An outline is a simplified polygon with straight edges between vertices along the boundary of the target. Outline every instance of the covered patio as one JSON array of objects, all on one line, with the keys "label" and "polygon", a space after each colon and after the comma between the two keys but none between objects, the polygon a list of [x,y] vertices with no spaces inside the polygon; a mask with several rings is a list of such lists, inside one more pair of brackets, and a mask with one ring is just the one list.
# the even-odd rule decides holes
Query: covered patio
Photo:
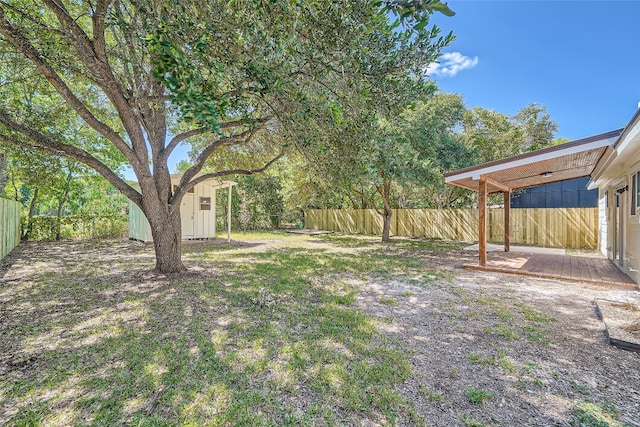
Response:
[{"label": "covered patio", "polygon": [[[607,258],[593,254],[582,256],[567,255],[565,250],[554,248],[526,247],[512,247],[510,253],[499,250],[499,246],[494,244],[488,244],[487,262],[483,267],[477,263],[462,265],[468,269],[538,277],[587,283],[599,285],[616,286],[634,289],[638,288],[633,280],[623,273]],[[474,247],[466,249],[473,250],[478,250]]]},{"label": "covered patio", "polygon": [[[621,129],[567,143],[447,173],[444,178],[447,183],[479,192],[478,263],[464,267],[481,270],[502,272],[605,284],[618,284],[635,286],[633,281],[618,270],[616,266],[606,258],[585,258],[563,255],[535,254],[527,253],[525,257],[519,252],[510,253],[510,199],[513,191],[566,180],[590,176],[601,158],[610,151],[621,133]],[[504,196],[504,243],[503,252],[489,252],[487,245],[487,195],[501,192]]]}]

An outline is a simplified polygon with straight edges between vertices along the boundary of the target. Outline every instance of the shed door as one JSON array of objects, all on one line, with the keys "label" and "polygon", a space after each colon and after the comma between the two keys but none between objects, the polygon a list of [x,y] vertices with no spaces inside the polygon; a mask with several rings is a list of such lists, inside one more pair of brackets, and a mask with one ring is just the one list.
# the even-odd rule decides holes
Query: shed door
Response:
[{"label": "shed door", "polygon": [[186,193],[182,199],[181,212],[182,238],[193,238],[194,236],[195,221],[194,198],[194,193]]},{"label": "shed door", "polygon": [[199,218],[198,224],[197,238],[207,238],[211,237],[210,226],[211,222],[212,202],[211,197],[210,196],[206,197],[198,197],[198,208],[199,214],[197,215]]}]

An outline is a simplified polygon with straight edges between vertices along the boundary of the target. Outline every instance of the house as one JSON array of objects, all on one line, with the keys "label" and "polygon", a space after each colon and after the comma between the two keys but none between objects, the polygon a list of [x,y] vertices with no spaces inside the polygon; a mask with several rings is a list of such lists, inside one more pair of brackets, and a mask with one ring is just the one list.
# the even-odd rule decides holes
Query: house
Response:
[{"label": "house", "polygon": [[[215,179],[208,179],[196,185],[184,195],[181,205],[182,240],[216,238],[216,192],[220,189],[227,189],[228,193],[227,226],[227,240],[230,240],[230,231],[231,201],[232,187],[237,184],[232,181],[219,181]],[[150,226],[142,210],[130,200],[129,205],[129,238],[145,242],[153,242]],[[183,175],[171,175],[171,180],[174,192]]]},{"label": "house", "polygon": [[599,244],[601,252],[614,262],[617,266],[637,283],[640,283],[640,107],[610,150],[602,157],[591,175],[591,179],[588,185],[589,189],[599,189]]},{"label": "house", "polygon": [[557,185],[576,178],[590,177],[586,187],[590,190],[598,189],[599,225],[599,248],[616,266],[636,283],[640,283],[640,108],[625,128],[608,132],[559,145],[450,172],[444,175],[447,183],[479,192],[479,228],[478,232],[479,250],[479,267],[487,265],[486,240],[486,194],[502,192],[505,198],[505,252],[509,252],[509,202],[512,192],[545,184]]}]

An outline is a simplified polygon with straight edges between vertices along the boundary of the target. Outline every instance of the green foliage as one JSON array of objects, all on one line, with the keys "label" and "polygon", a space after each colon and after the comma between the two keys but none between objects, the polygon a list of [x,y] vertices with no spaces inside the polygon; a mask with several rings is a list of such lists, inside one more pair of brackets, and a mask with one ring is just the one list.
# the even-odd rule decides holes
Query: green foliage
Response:
[{"label": "green foliage", "polygon": [[352,207],[359,208],[383,207],[402,208],[450,208],[465,207],[475,203],[475,193],[445,183],[443,173],[471,166],[478,163],[544,147],[552,144],[552,138],[557,126],[550,118],[544,107],[533,104],[521,109],[514,117],[477,107],[467,111],[460,95],[439,93],[429,96],[427,91],[425,100],[418,96],[395,116],[374,120],[369,124],[377,129],[373,135],[360,134],[343,136],[359,141],[355,146],[337,155],[330,150],[319,154],[323,178],[329,181],[332,191],[346,194],[330,207],[340,207],[346,200]]},{"label": "green foliage", "polygon": [[571,411],[571,417],[569,420],[569,425],[579,427],[621,427],[624,425],[616,420],[617,409],[613,403],[605,401],[604,403],[598,403],[587,401],[583,401],[575,404]]},{"label": "green foliage", "polygon": [[[285,1],[214,0],[210,1],[180,0],[97,2],[82,0],[38,3],[23,1],[0,3],[0,36],[3,62],[0,75],[0,141],[69,158],[97,171],[143,210],[152,227],[159,270],[173,272],[182,270],[179,247],[178,208],[182,195],[205,173],[212,177],[253,174],[264,170],[292,147],[339,157],[373,136],[378,117],[393,117],[403,107],[434,89],[423,77],[426,68],[454,38],[428,26],[431,13],[453,14],[446,4],[436,0],[421,1],[317,0]],[[177,144],[185,142],[193,145],[192,160],[176,190],[172,189],[167,160]],[[140,183],[135,189],[116,174],[123,162],[130,164]],[[68,185],[59,199],[63,202],[71,191]]]},{"label": "green foliage", "polygon": [[514,115],[510,116],[480,107],[476,107],[470,110],[465,114],[463,122],[463,134],[467,145],[478,151],[478,162],[485,162],[543,148],[552,145],[553,136],[557,129],[557,125],[546,111],[545,107],[534,103],[522,109]]},{"label": "green foliage", "polygon": [[[404,132],[424,167],[419,175],[413,176],[412,182],[423,187],[425,192],[423,199],[427,204],[420,207],[433,208],[449,208],[462,206],[468,203],[469,193],[457,187],[445,184],[443,174],[451,170],[472,166],[476,157],[473,149],[465,145],[462,135],[458,131],[464,114],[466,110],[462,97],[452,94],[438,93],[426,102],[418,104],[404,113]],[[410,168],[411,172],[416,169]]]},{"label": "green foliage", "polygon": [[282,186],[279,177],[267,176],[260,177],[252,176],[248,176],[239,179],[236,191],[239,202],[237,217],[239,230],[276,229],[280,227],[284,208],[283,198],[281,194]]},{"label": "green foliage", "polygon": [[483,405],[486,400],[493,398],[493,394],[481,389],[471,388],[465,391],[465,395],[469,401],[473,405],[479,406]]},{"label": "green foliage", "polygon": [[[128,230],[128,216],[120,214],[118,215],[74,215],[64,216],[59,218],[54,216],[36,216],[31,219],[31,227],[30,240],[56,240],[58,232],[61,239],[99,239],[122,238],[127,236]],[[22,224],[23,229],[27,226],[25,217]]]}]

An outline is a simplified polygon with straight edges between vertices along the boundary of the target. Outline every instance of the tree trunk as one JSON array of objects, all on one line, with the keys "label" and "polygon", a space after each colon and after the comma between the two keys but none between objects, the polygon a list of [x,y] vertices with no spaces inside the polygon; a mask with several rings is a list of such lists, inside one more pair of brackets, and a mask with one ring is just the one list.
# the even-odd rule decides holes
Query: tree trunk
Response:
[{"label": "tree trunk", "polygon": [[382,242],[390,242],[390,227],[391,223],[392,211],[390,201],[391,182],[385,179],[383,182],[377,189],[383,201],[384,210],[382,216],[383,214],[383,221]]},{"label": "tree trunk", "polygon": [[6,154],[0,153],[0,196],[2,195],[6,184],[8,180],[7,172],[6,171],[7,163],[8,159]]},{"label": "tree trunk", "polygon": [[156,257],[156,263],[155,270],[161,273],[178,273],[186,270],[181,260],[181,222],[179,204],[174,213],[160,210],[148,213],[147,218],[151,227]]},{"label": "tree trunk", "polygon": [[73,179],[73,173],[69,172],[66,179],[65,184],[63,191],[62,197],[60,197],[58,205],[57,213],[56,232],[55,240],[57,241],[61,240],[61,218],[64,206],[67,200],[72,179]]},{"label": "tree trunk", "polygon": [[31,201],[28,215],[27,220],[27,224],[23,234],[21,238],[22,241],[27,241],[30,237],[32,229],[32,219],[34,215],[36,202],[38,195],[38,187],[36,187]]},{"label": "tree trunk", "polygon": [[390,240],[390,227],[391,223],[392,211],[389,209],[388,211],[385,206],[385,208],[383,218],[382,242],[389,242]]}]

